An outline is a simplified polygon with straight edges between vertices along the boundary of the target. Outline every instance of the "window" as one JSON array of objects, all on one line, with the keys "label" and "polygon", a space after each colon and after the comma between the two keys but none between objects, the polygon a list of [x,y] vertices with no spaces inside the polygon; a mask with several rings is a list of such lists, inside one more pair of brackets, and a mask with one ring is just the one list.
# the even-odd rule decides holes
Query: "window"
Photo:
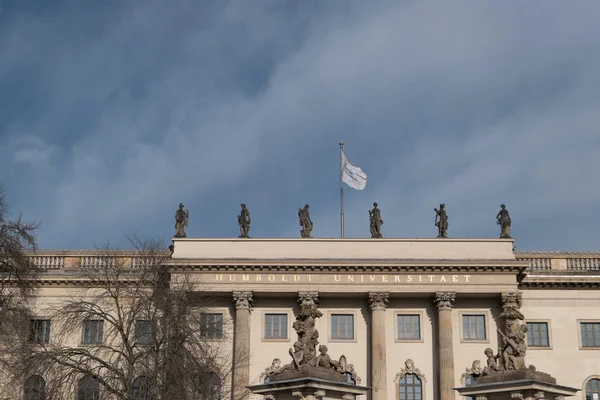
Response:
[{"label": "window", "polygon": [[581,336],[581,343],[582,347],[600,347],[600,322],[580,322]]},{"label": "window", "polygon": [[103,320],[87,320],[83,322],[82,344],[101,344],[103,337]]},{"label": "window", "polygon": [[331,314],[331,340],[354,340],[354,314]]},{"label": "window", "polygon": [[50,329],[50,320],[44,319],[31,319],[30,322],[30,332],[29,341],[36,343],[42,343],[46,344],[49,343]]},{"label": "window", "polygon": [[485,315],[481,315],[464,314],[462,317],[463,331],[462,329],[463,340],[486,340]]},{"label": "window", "polygon": [[79,381],[78,386],[77,396],[77,400],[100,400],[100,385],[95,379],[90,376],[86,376]]},{"label": "window", "polygon": [[219,339],[223,338],[223,313],[201,313],[201,333],[202,337],[213,339]]},{"label": "window", "polygon": [[265,328],[264,339],[287,339],[288,315],[286,314],[265,314]]},{"label": "window", "polygon": [[[477,383],[477,376],[475,375],[469,375],[465,378],[464,385],[465,386],[472,385]],[[474,400],[474,398],[469,396],[465,396],[465,400]]]},{"label": "window", "polygon": [[24,389],[24,400],[45,400],[45,381],[40,375],[34,375],[29,377],[25,380]]},{"label": "window", "polygon": [[135,343],[143,345],[149,345],[154,342],[155,329],[155,325],[153,321],[147,320],[137,320],[135,327]]},{"label": "window", "polygon": [[420,379],[416,375],[412,374],[406,374],[399,380],[399,400],[422,400],[422,383]]},{"label": "window", "polygon": [[397,340],[420,340],[420,315],[417,314],[413,315],[409,315],[397,314]]},{"label": "window", "polygon": [[594,378],[588,381],[585,386],[585,399],[588,400],[600,400],[600,379]]},{"label": "window", "polygon": [[209,373],[205,375],[203,373],[200,377],[199,387],[198,387],[196,395],[200,398],[206,400],[221,400],[221,380],[217,374],[213,373]]},{"label": "window", "polygon": [[144,376],[139,376],[133,381],[132,388],[132,392],[134,400],[150,400],[150,393],[149,389],[150,385],[150,381],[148,377]]},{"label": "window", "polygon": [[527,345],[531,347],[549,347],[548,323],[544,322],[527,322]]}]

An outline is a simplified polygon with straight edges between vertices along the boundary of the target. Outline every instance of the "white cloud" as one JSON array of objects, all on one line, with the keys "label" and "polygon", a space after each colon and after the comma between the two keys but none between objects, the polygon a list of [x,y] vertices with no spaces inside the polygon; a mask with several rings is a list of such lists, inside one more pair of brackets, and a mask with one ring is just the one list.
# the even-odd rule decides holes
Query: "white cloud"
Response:
[{"label": "white cloud", "polygon": [[[599,127],[600,85],[596,72],[600,66],[600,45],[594,39],[600,32],[593,16],[600,6],[545,2],[543,8],[529,4],[455,3],[432,6],[418,2],[345,3],[342,10],[328,2],[285,9],[278,1],[250,7],[234,2],[200,10],[196,2],[182,0],[172,7],[153,1],[141,8],[115,10],[102,33],[89,33],[78,39],[68,35],[56,24],[15,23],[7,49],[31,36],[23,28],[33,26],[47,38],[36,45],[56,42],[56,53],[11,53],[0,57],[1,65],[19,65],[26,57],[49,57],[40,85],[56,96],[42,97],[48,104],[27,127],[46,142],[61,143],[61,160],[54,159],[45,145],[23,148],[13,160],[48,159],[61,166],[53,181],[55,202],[34,203],[49,222],[43,228],[41,245],[71,247],[71,243],[86,247],[128,232],[170,235],[174,208],[182,199],[192,211],[190,234],[225,235],[241,200],[248,201],[259,236],[298,235],[296,208],[311,202],[316,236],[338,236],[337,141],[345,140],[350,158],[370,175],[367,191],[347,194],[347,231],[350,236],[368,236],[367,210],[375,200],[382,205],[385,236],[435,236],[433,207],[444,201],[448,206],[451,236],[496,236],[494,217],[500,203],[505,201],[516,222],[515,233],[525,245],[570,248],[592,244],[587,238],[594,228],[576,225],[600,198],[600,189],[593,184],[600,145]],[[564,229],[554,229],[558,220]]]}]

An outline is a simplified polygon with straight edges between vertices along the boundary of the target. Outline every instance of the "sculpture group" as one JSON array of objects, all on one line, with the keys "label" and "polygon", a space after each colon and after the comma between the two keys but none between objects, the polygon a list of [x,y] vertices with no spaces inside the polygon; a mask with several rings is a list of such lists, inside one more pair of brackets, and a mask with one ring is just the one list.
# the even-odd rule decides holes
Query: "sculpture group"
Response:
[{"label": "sculpture group", "polygon": [[360,379],[356,373],[352,364],[348,364],[344,354],[337,360],[331,359],[326,345],[319,345],[317,355],[317,349],[319,333],[315,326],[316,319],[321,317],[322,313],[318,309],[318,292],[299,292],[299,300],[300,309],[293,326],[298,338],[289,352],[291,359],[289,364],[281,365],[281,360],[277,358],[273,360],[271,366],[267,367],[259,379],[265,383],[280,380],[288,379],[300,373],[307,373],[336,381],[348,381],[348,376],[359,385]]},{"label": "sculpture group", "polygon": [[497,354],[490,348],[486,348],[484,352],[487,359],[486,366],[482,368],[479,360],[474,361],[471,368],[467,368],[463,377],[470,376],[476,377],[478,383],[486,383],[505,380],[509,377],[513,379],[520,374],[528,374],[530,379],[533,375],[538,379],[548,381],[553,379],[550,375],[536,370],[535,366],[531,365],[527,366],[525,360],[527,345],[527,326],[524,322],[524,316],[520,311],[522,304],[522,294],[518,292],[511,292],[502,294],[502,310],[498,318],[504,322],[497,331],[501,338]]},{"label": "sculpture group", "polygon": [[[437,238],[448,238],[448,230],[449,224],[445,204],[441,203],[438,208],[434,208],[435,214],[434,224],[438,231]],[[378,203],[374,202],[372,210],[368,210],[371,238],[378,239],[383,237],[381,230],[383,223],[381,216],[381,211],[378,207]],[[313,229],[313,223],[310,216],[309,203],[302,208],[298,209],[299,226],[301,226],[300,232],[301,238],[312,238],[311,233]],[[189,216],[189,210],[184,210],[184,206],[181,202],[175,216],[175,238],[186,238],[185,228],[188,226]],[[509,213],[504,204],[501,204],[501,208],[496,217],[496,222],[500,227],[500,238],[505,238],[510,239],[511,218]],[[251,221],[250,213],[245,203],[242,203],[240,213],[237,217],[240,233],[239,238],[250,238],[249,234]]]}]

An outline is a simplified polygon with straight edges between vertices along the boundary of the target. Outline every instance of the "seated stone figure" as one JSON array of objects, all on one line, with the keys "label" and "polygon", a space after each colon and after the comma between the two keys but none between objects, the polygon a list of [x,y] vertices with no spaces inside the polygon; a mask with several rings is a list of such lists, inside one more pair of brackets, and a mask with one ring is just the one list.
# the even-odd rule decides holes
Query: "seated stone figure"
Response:
[{"label": "seated stone figure", "polygon": [[319,349],[320,354],[315,358],[315,365],[321,367],[333,369],[338,368],[336,367],[340,364],[333,360],[332,360],[330,356],[327,354],[328,349],[326,345],[321,345],[320,344]]},{"label": "seated stone figure", "polygon": [[295,370],[300,369],[301,364],[304,357],[303,356],[302,343],[298,341],[294,343],[293,348],[290,348],[289,352],[292,357],[292,363],[283,366],[275,373],[278,374],[290,370]]},{"label": "seated stone figure", "polygon": [[485,354],[487,357],[487,365],[483,370],[480,375],[488,375],[496,372],[501,371],[504,369],[501,365],[497,363],[497,359],[499,358],[499,354],[495,355],[494,356],[493,351],[490,347],[485,349]]}]

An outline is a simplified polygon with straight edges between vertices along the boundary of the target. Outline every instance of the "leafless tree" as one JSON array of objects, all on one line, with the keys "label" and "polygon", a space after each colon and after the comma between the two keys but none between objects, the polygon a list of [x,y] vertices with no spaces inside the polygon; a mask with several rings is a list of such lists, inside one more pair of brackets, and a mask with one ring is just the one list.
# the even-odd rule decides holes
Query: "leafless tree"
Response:
[{"label": "leafless tree", "polygon": [[36,231],[38,224],[25,221],[21,215],[11,219],[6,202],[3,188],[0,185],[0,349],[1,353],[0,360],[0,379],[5,379],[5,375],[12,367],[11,363],[19,354],[24,336],[26,336],[29,322],[27,310],[28,302],[34,292],[33,280],[37,274],[33,265],[30,261],[29,254],[36,249]]},{"label": "leafless tree", "polygon": [[82,267],[74,279],[80,287],[68,289],[68,295],[51,309],[53,340],[33,346],[30,353],[24,360],[21,377],[41,375],[45,382],[45,400],[73,398],[100,399],[132,400],[137,399],[184,400],[189,399],[224,400],[231,395],[224,390],[234,364],[230,343],[226,338],[230,321],[218,319],[217,315],[204,313],[220,299],[207,294],[201,282],[195,282],[193,274],[186,271],[174,271],[168,265],[169,253],[160,241],[131,239],[131,249],[121,250],[107,245],[99,250],[98,265]]}]

